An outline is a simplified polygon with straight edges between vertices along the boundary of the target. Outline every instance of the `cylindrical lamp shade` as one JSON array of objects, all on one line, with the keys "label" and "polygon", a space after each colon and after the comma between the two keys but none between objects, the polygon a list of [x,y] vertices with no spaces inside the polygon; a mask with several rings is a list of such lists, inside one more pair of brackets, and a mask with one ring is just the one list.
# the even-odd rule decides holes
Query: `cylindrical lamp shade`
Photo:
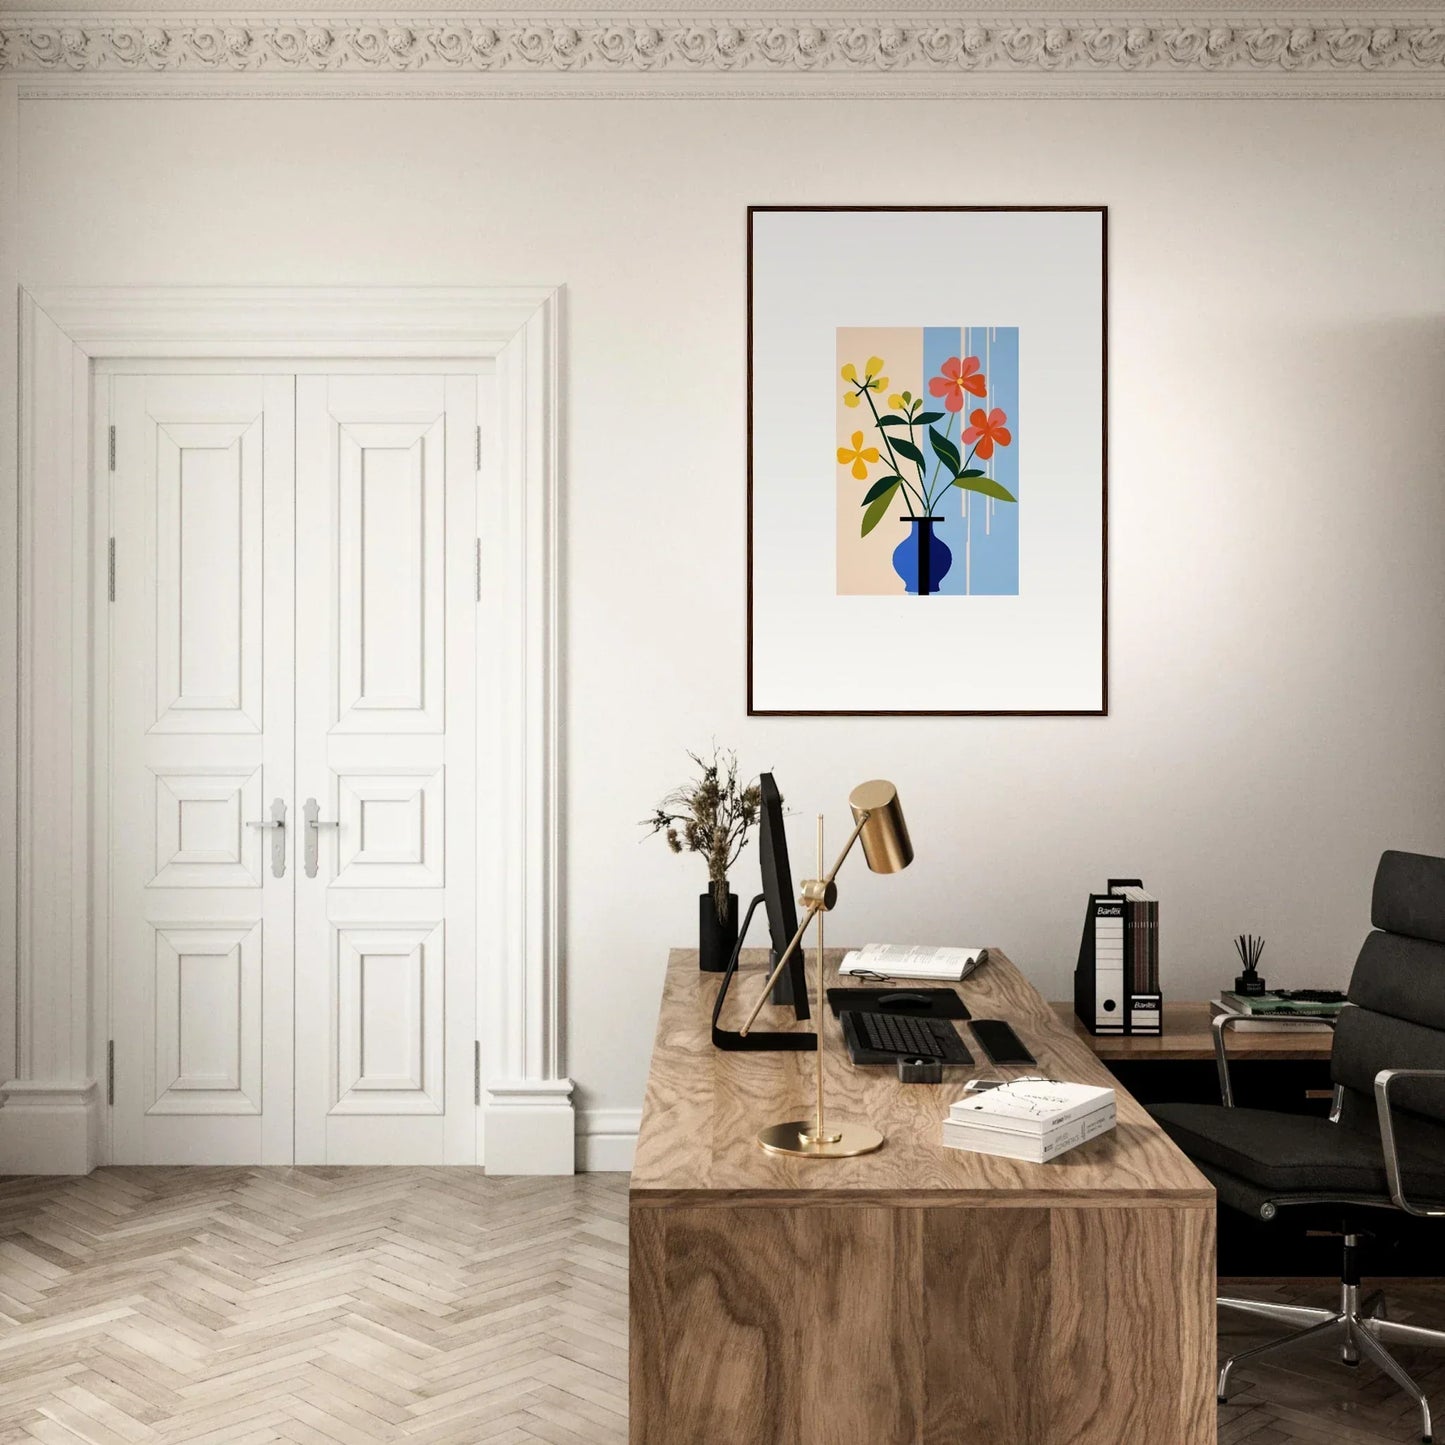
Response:
[{"label": "cylindrical lamp shade", "polygon": [[914,852],[895,786],[886,780],[872,780],[859,785],[851,792],[849,800],[855,823],[862,823],[860,838],[868,866],[874,872],[891,873],[905,869],[913,860]]}]

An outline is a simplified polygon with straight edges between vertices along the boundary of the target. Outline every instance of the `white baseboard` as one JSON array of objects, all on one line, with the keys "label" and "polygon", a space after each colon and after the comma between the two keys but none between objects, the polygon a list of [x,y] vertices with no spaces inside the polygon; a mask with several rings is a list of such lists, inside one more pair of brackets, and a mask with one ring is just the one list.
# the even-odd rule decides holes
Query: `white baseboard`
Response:
[{"label": "white baseboard", "polygon": [[[641,1109],[599,1109],[577,1114],[570,1101],[570,1082],[543,1085],[501,1086],[491,1089],[485,1124],[487,1172],[494,1174],[565,1174],[575,1172],[630,1172],[640,1126]],[[0,1110],[0,1175],[35,1174],[88,1174],[98,1163],[102,1114],[99,1086],[93,1081],[72,1087],[15,1081],[3,1087],[4,1103]]]},{"label": "white baseboard", "polygon": [[61,1084],[16,1079],[2,1087],[3,1103],[0,1107],[0,1175],[84,1175],[98,1165],[102,1114],[99,1085],[93,1080]]},{"label": "white baseboard", "polygon": [[577,1168],[579,1172],[631,1172],[640,1125],[641,1109],[599,1109],[586,1111],[578,1115]]},{"label": "white baseboard", "polygon": [[571,1080],[496,1081],[487,1085],[488,1100],[484,1116],[485,1166],[488,1175],[545,1175],[574,1173],[576,1168],[575,1113],[571,1100]]}]

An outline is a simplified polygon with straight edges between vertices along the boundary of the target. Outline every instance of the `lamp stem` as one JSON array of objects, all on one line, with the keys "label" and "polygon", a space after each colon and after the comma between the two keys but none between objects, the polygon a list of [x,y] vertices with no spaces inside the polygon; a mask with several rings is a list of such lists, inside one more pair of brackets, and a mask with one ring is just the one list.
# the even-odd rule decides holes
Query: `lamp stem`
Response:
[{"label": "lamp stem", "polygon": [[[824,1104],[824,1040],[826,1013],[824,958],[824,911],[817,914],[817,1006],[816,1089],[816,1126],[813,1137],[820,1142],[826,1140]],[[817,815],[817,846],[818,866],[820,873],[824,865],[824,814]]]}]

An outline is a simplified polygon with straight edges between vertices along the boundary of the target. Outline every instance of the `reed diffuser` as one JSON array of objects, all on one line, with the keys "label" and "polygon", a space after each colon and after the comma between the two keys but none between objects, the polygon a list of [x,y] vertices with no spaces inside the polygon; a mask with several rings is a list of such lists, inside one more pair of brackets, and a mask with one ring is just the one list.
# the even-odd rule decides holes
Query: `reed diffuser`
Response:
[{"label": "reed diffuser", "polygon": [[1234,993],[1248,997],[1259,996],[1266,992],[1266,983],[1257,971],[1265,940],[1261,937],[1250,935],[1240,935],[1234,941],[1234,946],[1243,966],[1243,971],[1235,980]]}]

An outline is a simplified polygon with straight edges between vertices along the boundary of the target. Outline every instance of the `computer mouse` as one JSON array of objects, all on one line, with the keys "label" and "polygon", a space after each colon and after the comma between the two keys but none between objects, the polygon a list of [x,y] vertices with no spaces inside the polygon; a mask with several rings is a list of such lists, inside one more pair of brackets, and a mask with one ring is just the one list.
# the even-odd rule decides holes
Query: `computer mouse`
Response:
[{"label": "computer mouse", "polygon": [[876,1005],[881,1009],[901,1010],[921,1006],[928,1009],[932,1004],[928,995],[920,992],[901,991],[878,995]]}]

